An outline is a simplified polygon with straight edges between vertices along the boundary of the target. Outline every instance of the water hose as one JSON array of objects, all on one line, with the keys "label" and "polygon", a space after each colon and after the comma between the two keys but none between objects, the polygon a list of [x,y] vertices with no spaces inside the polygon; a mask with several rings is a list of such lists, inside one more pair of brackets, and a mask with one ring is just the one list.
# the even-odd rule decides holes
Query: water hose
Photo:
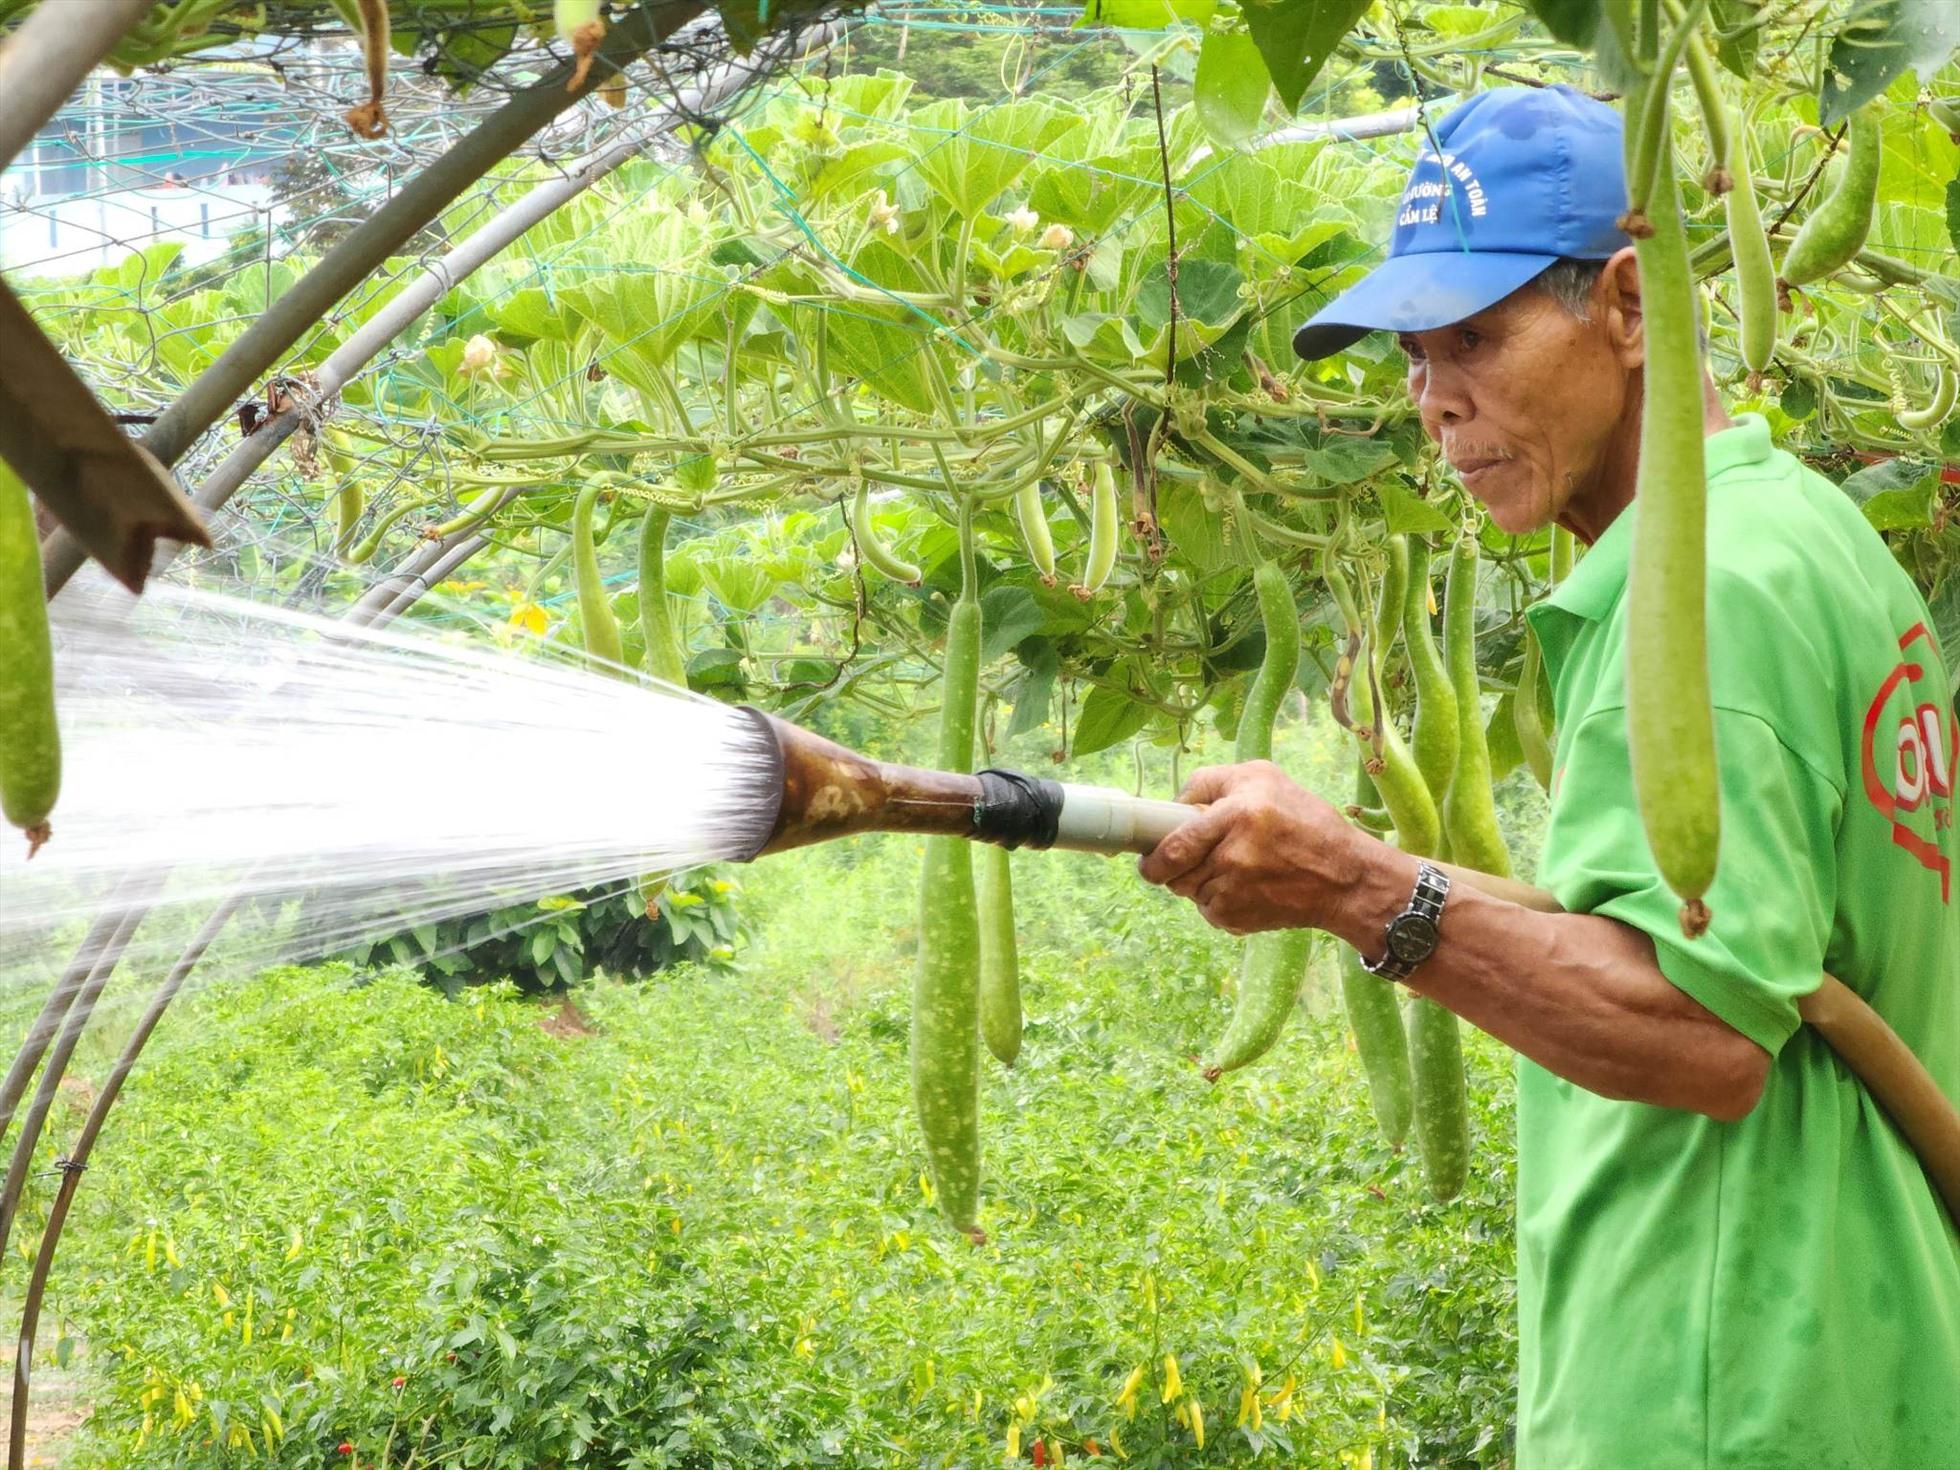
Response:
[{"label": "water hose", "polygon": [[[1064,783],[999,768],[963,775],[877,762],[754,708],[743,708],[767,736],[775,761],[759,791],[766,810],[756,813],[761,842],[743,860],[863,832],[903,832],[961,836],[1006,847],[1052,848],[1111,855],[1147,853],[1200,809],[1186,804],[1138,797],[1114,788]],[[1799,1013],[1857,1077],[1912,1147],[1955,1223],[1960,1224],[1960,1112],[1904,1041],[1864,999],[1828,973],[1817,990],[1798,1000]],[[1565,911],[1549,890],[1442,862],[1452,881],[1542,914]]]}]

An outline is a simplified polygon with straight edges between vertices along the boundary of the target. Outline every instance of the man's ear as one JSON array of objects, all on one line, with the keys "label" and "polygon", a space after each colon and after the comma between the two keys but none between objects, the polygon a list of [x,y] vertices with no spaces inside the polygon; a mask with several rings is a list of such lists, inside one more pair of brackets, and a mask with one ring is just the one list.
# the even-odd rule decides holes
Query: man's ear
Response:
[{"label": "man's ear", "polygon": [[1609,258],[1596,285],[1596,316],[1607,336],[1608,344],[1623,367],[1632,370],[1644,367],[1644,319],[1636,253],[1632,246],[1626,246]]}]

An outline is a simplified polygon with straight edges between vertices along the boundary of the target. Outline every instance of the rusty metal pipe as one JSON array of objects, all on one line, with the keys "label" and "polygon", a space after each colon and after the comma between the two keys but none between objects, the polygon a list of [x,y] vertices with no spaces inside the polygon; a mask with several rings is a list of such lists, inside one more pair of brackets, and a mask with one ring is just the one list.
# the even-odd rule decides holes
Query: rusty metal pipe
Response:
[{"label": "rusty metal pipe", "polygon": [[766,833],[749,858],[871,831],[958,836],[1012,848],[1026,846],[1113,854],[1147,852],[1196,809],[1177,803],[1144,799],[1110,788],[1056,782],[1001,769],[962,774],[878,762],[764,712],[744,708],[768,735],[777,759],[768,781],[776,793]]}]

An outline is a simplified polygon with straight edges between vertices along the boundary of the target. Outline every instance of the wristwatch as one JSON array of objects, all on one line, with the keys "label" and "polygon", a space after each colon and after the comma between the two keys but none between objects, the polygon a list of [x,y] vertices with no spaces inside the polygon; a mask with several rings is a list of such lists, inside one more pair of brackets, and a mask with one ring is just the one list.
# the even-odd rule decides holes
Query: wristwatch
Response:
[{"label": "wristwatch", "polygon": [[1448,875],[1435,865],[1425,861],[1420,864],[1414,891],[1408,906],[1390,921],[1386,930],[1384,956],[1378,960],[1361,957],[1361,965],[1371,974],[1390,980],[1403,980],[1437,949],[1440,937],[1439,924],[1450,886]]}]

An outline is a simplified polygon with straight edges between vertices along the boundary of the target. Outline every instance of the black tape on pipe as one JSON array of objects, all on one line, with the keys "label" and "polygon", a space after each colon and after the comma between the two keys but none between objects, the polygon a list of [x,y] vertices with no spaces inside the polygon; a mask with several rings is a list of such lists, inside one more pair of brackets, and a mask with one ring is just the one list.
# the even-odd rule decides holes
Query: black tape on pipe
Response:
[{"label": "black tape on pipe", "polygon": [[976,773],[983,789],[973,812],[975,836],[1009,849],[1027,846],[1045,850],[1056,841],[1064,791],[1059,783],[1010,770],[988,769]]}]

